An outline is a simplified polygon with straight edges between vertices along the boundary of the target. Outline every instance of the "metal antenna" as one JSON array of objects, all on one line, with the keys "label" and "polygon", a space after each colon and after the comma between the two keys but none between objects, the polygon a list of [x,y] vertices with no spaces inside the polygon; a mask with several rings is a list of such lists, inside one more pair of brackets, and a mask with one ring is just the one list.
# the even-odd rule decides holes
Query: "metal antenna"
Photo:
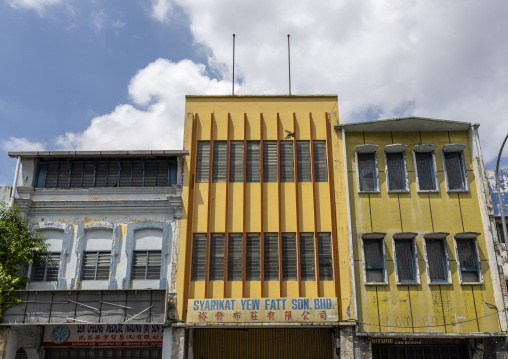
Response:
[{"label": "metal antenna", "polygon": [[288,39],[288,56],[289,74],[289,95],[291,95],[291,79],[290,62],[290,36],[289,34],[287,35]]},{"label": "metal antenna", "polygon": [[232,95],[234,95],[234,88],[235,84],[234,80],[235,78],[234,74],[235,66],[235,34],[233,34],[233,73],[232,90]]}]

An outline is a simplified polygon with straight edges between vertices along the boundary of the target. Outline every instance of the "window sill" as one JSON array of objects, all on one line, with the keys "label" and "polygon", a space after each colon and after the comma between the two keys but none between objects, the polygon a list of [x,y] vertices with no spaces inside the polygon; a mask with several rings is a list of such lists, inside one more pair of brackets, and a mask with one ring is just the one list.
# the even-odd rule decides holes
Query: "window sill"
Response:
[{"label": "window sill", "polygon": [[441,282],[435,281],[433,282],[428,283],[429,286],[448,285],[452,285],[454,283],[450,282]]},{"label": "window sill", "polygon": [[376,194],[380,193],[380,190],[374,190],[370,191],[358,191],[358,194]]},{"label": "window sill", "polygon": [[482,285],[485,283],[481,282],[462,282],[459,284],[464,285]]},{"label": "window sill", "polygon": [[367,286],[372,286],[383,285],[387,285],[390,283],[386,282],[365,282],[364,285]]},{"label": "window sill", "polygon": [[400,283],[402,282],[397,282],[396,285],[412,285],[416,286],[421,284],[418,282],[408,282]]},{"label": "window sill", "polygon": [[386,192],[391,193],[410,193],[410,190],[389,190]]},{"label": "window sill", "polygon": [[470,189],[468,188],[466,189],[457,189],[453,190],[447,189],[447,192],[450,193],[466,193],[470,192]]},{"label": "window sill", "polygon": [[439,193],[440,191],[439,189],[431,190],[422,190],[418,189],[417,192],[420,193]]}]

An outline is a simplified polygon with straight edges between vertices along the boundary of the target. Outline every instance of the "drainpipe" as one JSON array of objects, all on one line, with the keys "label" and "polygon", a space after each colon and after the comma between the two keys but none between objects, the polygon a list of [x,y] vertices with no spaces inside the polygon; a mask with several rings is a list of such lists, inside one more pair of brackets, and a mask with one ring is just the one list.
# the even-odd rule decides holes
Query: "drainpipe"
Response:
[{"label": "drainpipe", "polygon": [[15,175],[10,197],[9,204],[9,208],[13,206],[14,204],[15,195],[17,188],[18,179],[21,161],[21,157],[19,155],[17,158],[17,162],[16,166]]},{"label": "drainpipe", "polygon": [[505,242],[507,242],[508,240],[507,230],[505,217],[504,210],[504,205],[502,201],[502,199],[499,182],[499,165],[502,152],[505,144],[508,138],[508,134],[504,140],[498,155],[496,166],[495,176],[496,184],[496,189],[498,196],[499,205],[501,220],[503,231]]}]

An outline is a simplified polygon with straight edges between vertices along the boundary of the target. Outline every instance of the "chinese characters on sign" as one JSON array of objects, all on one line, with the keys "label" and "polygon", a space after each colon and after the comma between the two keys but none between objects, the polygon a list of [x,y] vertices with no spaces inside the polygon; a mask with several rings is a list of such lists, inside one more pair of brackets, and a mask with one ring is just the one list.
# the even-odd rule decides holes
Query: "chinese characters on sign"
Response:
[{"label": "chinese characters on sign", "polygon": [[163,330],[163,326],[159,324],[85,324],[81,325],[69,324],[63,324],[56,326],[46,326],[44,336],[44,346],[49,347],[61,346],[66,347],[74,346],[89,347],[93,346],[100,347],[135,346],[162,346]]},{"label": "chinese characters on sign", "polygon": [[243,323],[268,323],[315,322],[335,322],[339,320],[338,311],[337,298],[254,298],[244,299],[238,298],[232,299],[199,299],[189,300],[187,321],[198,323],[234,323],[238,322]]}]

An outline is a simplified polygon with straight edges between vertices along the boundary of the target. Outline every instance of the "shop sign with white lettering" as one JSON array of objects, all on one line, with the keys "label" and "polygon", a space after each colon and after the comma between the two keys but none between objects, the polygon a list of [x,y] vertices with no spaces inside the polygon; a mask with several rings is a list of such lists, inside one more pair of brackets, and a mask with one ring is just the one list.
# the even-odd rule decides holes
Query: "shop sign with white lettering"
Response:
[{"label": "shop sign with white lettering", "polygon": [[197,323],[287,323],[336,322],[339,320],[338,311],[337,298],[248,298],[212,299],[192,299],[188,301],[188,308],[187,321]]},{"label": "shop sign with white lettering", "polygon": [[45,328],[43,344],[46,347],[109,347],[132,346],[140,347],[145,346],[162,346],[163,330],[163,326],[159,324],[59,324],[61,325],[47,326]]}]

